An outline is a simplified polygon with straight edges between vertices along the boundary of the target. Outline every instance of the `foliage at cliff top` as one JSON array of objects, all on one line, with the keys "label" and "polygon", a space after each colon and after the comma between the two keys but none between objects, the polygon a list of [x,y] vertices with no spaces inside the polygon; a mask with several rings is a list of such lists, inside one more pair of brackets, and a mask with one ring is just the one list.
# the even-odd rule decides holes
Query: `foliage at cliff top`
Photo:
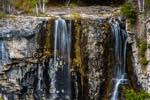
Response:
[{"label": "foliage at cliff top", "polygon": [[148,8],[150,8],[150,0],[145,0],[145,6]]},{"label": "foliage at cliff top", "polygon": [[0,19],[4,17],[5,17],[6,14],[0,11]]},{"label": "foliage at cliff top", "polygon": [[[29,2],[33,5],[35,5],[39,2],[42,2],[39,0],[26,0]],[[49,1],[47,0],[43,0],[44,1],[41,1],[45,3]]]},{"label": "foliage at cliff top", "polygon": [[[78,5],[90,6],[91,5],[119,5],[125,2],[125,0],[70,0],[71,5],[73,3],[74,3]],[[59,4],[63,5],[68,3],[70,1],[68,0],[48,0],[49,3],[47,4],[51,4],[49,5],[54,4],[60,5]]]},{"label": "foliage at cliff top", "polygon": [[130,3],[126,3],[122,5],[121,8],[121,15],[127,17],[125,18],[129,19],[130,23],[133,24],[136,22],[137,14],[136,16],[136,11],[132,4]]},{"label": "foliage at cliff top", "polygon": [[38,1],[39,0],[28,0],[28,3],[29,1],[32,5],[36,5]]},{"label": "foliage at cliff top", "polygon": [[150,100],[150,94],[142,90],[140,91],[136,91],[132,89],[126,89],[124,90],[125,100]]},{"label": "foliage at cliff top", "polygon": [[149,14],[148,13],[150,10],[149,11],[150,7],[150,0],[145,0],[145,14]]}]

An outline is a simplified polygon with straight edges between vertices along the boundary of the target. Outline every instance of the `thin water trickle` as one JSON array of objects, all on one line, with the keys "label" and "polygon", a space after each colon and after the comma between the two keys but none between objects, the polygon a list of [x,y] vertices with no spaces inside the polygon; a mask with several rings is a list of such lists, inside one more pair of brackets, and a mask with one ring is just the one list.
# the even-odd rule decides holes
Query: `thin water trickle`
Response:
[{"label": "thin water trickle", "polygon": [[38,90],[41,91],[42,91],[42,85],[41,87],[42,83],[41,85],[42,81],[42,77],[43,79],[42,73],[43,75],[42,66],[44,66],[44,64],[42,65],[39,64],[38,67]]},{"label": "thin water trickle", "polygon": [[68,6],[69,8],[70,0],[68,0],[66,4],[67,8]]},{"label": "thin water trickle", "polygon": [[144,0],[138,0],[138,4],[139,10],[140,12],[144,12],[144,2],[145,4]]},{"label": "thin water trickle", "polygon": [[119,87],[126,79],[125,80],[126,71],[125,73],[126,65],[126,52],[128,40],[128,33],[121,29],[118,21],[114,20],[111,20],[110,23],[112,27],[112,31],[114,35],[115,43],[115,58],[114,73],[114,80],[113,80],[115,84],[113,89],[112,94],[111,100],[118,100],[119,91]]},{"label": "thin water trickle", "polygon": [[1,70],[3,65],[8,64],[10,62],[8,52],[6,49],[6,45],[4,40],[0,40],[0,72]]}]

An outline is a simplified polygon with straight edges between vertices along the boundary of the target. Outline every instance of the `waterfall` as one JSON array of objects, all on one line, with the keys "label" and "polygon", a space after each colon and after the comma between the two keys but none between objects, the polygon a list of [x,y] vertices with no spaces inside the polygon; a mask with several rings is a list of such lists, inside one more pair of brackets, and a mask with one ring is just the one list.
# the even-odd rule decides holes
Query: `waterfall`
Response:
[{"label": "waterfall", "polygon": [[144,0],[138,0],[138,4],[139,10],[140,12],[144,12]]},{"label": "waterfall", "polygon": [[39,64],[38,67],[38,90],[41,91],[42,87],[41,89],[42,76],[43,72],[42,74],[42,67],[40,66],[43,66]]},{"label": "waterfall", "polygon": [[0,72],[1,70],[3,65],[7,64],[8,62],[9,64],[9,57],[8,53],[6,49],[6,45],[4,40],[0,40]]},{"label": "waterfall", "polygon": [[70,2],[70,0],[68,0],[67,3],[67,8],[69,6]]},{"label": "waterfall", "polygon": [[128,40],[128,36],[127,32],[126,32],[122,29],[121,28],[118,21],[114,20],[111,20],[112,31],[114,35],[115,43],[115,58],[114,73],[114,80],[113,80],[115,84],[114,85],[113,91],[112,94],[111,100],[118,100],[119,88],[119,87],[122,83],[123,82],[125,81],[125,76],[126,72],[125,74],[126,62],[126,51]]},{"label": "waterfall", "polygon": [[[55,99],[59,99],[70,100],[71,96],[70,80],[70,74],[69,70],[70,66],[70,59],[71,41],[71,21],[68,21],[68,22],[61,18],[57,18],[59,19],[55,20],[54,40],[54,59],[50,61],[49,67],[50,67],[49,73],[51,78],[51,82],[50,93],[51,94],[50,99],[55,100]],[[53,62],[53,65],[52,63]]]}]

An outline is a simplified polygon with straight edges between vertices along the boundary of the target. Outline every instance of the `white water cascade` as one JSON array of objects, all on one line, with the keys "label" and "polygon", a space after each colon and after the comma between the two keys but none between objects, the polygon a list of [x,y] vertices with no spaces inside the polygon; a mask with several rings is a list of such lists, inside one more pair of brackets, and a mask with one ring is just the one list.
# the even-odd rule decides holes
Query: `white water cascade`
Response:
[{"label": "white water cascade", "polygon": [[114,80],[113,78],[114,84],[114,88],[113,88],[111,100],[118,100],[119,90],[120,85],[123,84],[124,81],[126,81],[125,77],[126,73],[125,71],[126,65],[126,52],[128,40],[128,33],[126,32],[122,29],[121,28],[118,21],[114,20],[113,20],[109,23],[111,23],[112,29],[114,35],[115,43],[115,58],[114,73]]},{"label": "white water cascade", "polygon": [[[51,60],[49,65],[50,69],[50,73],[51,81],[50,91],[51,97],[50,95],[50,100],[58,100],[60,99],[65,100],[69,100],[71,99],[71,95],[70,78],[70,62],[71,38],[71,23],[69,20],[68,22],[61,18],[60,18],[56,20],[55,21],[55,27],[53,39],[54,41],[54,57],[53,61]],[[51,67],[51,65],[52,61],[53,63]]]},{"label": "white water cascade", "polygon": [[6,49],[6,46],[5,41],[1,40],[0,41],[0,72],[2,70],[3,66],[4,65],[9,63],[9,57],[8,53]]},{"label": "white water cascade", "polygon": [[139,10],[140,12],[144,12],[144,2],[145,4],[144,0],[138,0],[138,4]]}]

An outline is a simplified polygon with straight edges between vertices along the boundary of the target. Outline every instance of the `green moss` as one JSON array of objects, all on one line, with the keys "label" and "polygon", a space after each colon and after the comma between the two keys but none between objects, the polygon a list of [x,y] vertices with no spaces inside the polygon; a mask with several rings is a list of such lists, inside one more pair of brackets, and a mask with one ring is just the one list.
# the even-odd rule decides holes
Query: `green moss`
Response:
[{"label": "green moss", "polygon": [[80,46],[80,27],[78,23],[78,22],[79,21],[75,22],[74,29],[75,27],[74,31],[75,30],[73,35],[74,37],[74,44],[75,52],[74,50],[75,55],[73,59],[73,64],[79,67],[81,66],[81,57],[80,59],[81,55],[80,56],[81,52],[79,51],[81,51]]},{"label": "green moss", "polygon": [[82,62],[82,59],[81,46],[80,42],[81,43],[80,41],[81,37],[80,38],[82,28],[81,27],[81,20],[79,18],[78,14],[76,14],[78,15],[73,17],[77,19],[72,20],[74,21],[73,27],[74,27],[73,31],[72,35],[73,33],[72,38],[72,47],[73,45],[72,49],[73,47],[72,51],[72,55],[71,53],[72,57],[72,65],[74,70],[79,72],[81,75],[81,86],[83,91],[83,89],[85,78],[85,71],[84,66]]},{"label": "green moss", "polygon": [[141,57],[140,62],[143,66],[146,66],[148,63],[147,59],[145,57]]},{"label": "green moss", "polygon": [[148,48],[150,49],[150,44],[148,44]]},{"label": "green moss", "polygon": [[6,14],[0,11],[0,19],[5,17],[6,15]]},{"label": "green moss", "polygon": [[74,49],[73,54],[74,56],[72,61],[74,62],[72,62],[75,67],[78,67],[73,69],[75,69],[79,70],[81,74],[82,73],[83,75],[83,71],[81,67],[81,55],[80,40],[80,34],[81,28],[80,23],[81,19],[80,21],[81,17],[80,14],[76,13],[72,13],[71,16],[71,17],[74,21],[74,25],[73,40],[73,47]]},{"label": "green moss", "polygon": [[75,20],[80,20],[81,19],[81,15],[78,13],[73,13],[71,14],[71,18],[73,18]]},{"label": "green moss", "polygon": [[145,0],[145,6],[146,8],[150,8],[150,0]]},{"label": "green moss", "polygon": [[138,91],[136,91],[132,89],[128,89],[130,88],[124,90],[125,100],[150,100],[150,94],[142,90]]},{"label": "green moss", "polygon": [[139,39],[137,39],[137,45],[139,48],[139,54],[140,60],[140,64],[145,68],[148,63],[148,60],[146,58],[145,53],[147,49],[147,42],[143,40]]},{"label": "green moss", "polygon": [[142,40],[141,40],[139,45],[140,49],[139,47],[140,51],[140,55],[141,57],[145,57],[145,53],[147,49],[147,42]]},{"label": "green moss", "polygon": [[132,4],[130,3],[126,3],[122,5],[121,10],[121,15],[127,17],[125,18],[129,19],[130,23],[133,24],[136,22],[137,16],[136,11]]},{"label": "green moss", "polygon": [[49,19],[47,26],[45,30],[45,34],[46,34],[45,38],[44,47],[44,56],[48,57],[52,55],[52,31],[53,27],[52,24],[54,20],[55,19]]},{"label": "green moss", "polygon": [[[71,8],[77,7],[79,5],[75,2],[71,2],[68,6]],[[66,6],[67,8],[67,5]]]}]

